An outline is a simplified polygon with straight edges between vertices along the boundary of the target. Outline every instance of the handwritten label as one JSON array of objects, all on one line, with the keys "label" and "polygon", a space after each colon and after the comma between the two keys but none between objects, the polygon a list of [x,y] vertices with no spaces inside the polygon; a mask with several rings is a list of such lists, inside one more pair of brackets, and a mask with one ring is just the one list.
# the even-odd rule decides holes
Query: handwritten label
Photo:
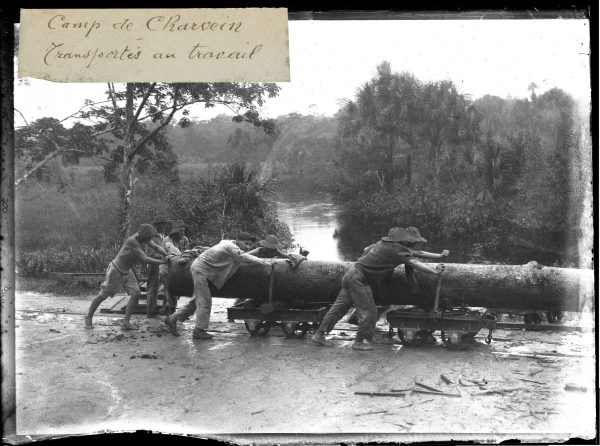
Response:
[{"label": "handwritten label", "polygon": [[19,61],[19,77],[32,77],[61,82],[275,82],[290,81],[287,8],[247,8],[243,9],[73,9],[66,10],[21,9]]}]

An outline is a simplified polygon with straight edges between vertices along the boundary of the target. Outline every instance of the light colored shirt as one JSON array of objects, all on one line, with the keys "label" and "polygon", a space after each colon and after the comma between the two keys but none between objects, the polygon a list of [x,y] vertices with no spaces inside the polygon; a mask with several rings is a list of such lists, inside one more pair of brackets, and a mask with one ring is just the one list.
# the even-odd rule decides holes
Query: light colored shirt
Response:
[{"label": "light colored shirt", "polygon": [[171,259],[170,258],[181,255],[182,251],[189,249],[189,242],[188,238],[184,236],[180,238],[180,242],[175,242],[170,236],[164,237],[163,247],[168,252],[167,258]]},{"label": "light colored shirt", "polygon": [[190,267],[192,271],[201,274],[215,285],[219,289],[223,286],[228,279],[238,270],[241,265],[246,265],[254,263],[269,265],[269,261],[258,258],[246,253],[232,240],[222,240],[221,242],[205,251],[196,258]]}]

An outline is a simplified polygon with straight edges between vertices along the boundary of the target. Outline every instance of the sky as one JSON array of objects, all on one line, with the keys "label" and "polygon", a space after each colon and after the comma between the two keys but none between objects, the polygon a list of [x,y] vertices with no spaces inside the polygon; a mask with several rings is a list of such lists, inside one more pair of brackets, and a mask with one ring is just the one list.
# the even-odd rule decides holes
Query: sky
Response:
[{"label": "sky", "polygon": [[[523,98],[529,95],[528,87],[531,82],[538,84],[537,95],[553,87],[561,88],[585,105],[590,103],[589,21],[585,20],[555,20],[449,20],[317,21],[305,20],[289,22],[291,82],[277,84],[282,88],[279,97],[268,100],[262,111],[265,116],[274,117],[294,112],[303,114],[332,115],[338,110],[341,100],[353,97],[358,87],[373,77],[378,63],[385,60],[390,62],[393,71],[409,71],[422,81],[449,79],[455,83],[459,91],[475,99],[486,94]],[[61,119],[78,110],[86,99],[104,99],[105,84],[62,84],[28,78],[29,86],[16,84],[14,95],[15,107],[30,122],[46,115]],[[219,113],[229,113],[227,109],[208,110],[199,107],[191,111],[194,119],[209,119]],[[17,114],[14,126],[23,125],[22,119]]]}]

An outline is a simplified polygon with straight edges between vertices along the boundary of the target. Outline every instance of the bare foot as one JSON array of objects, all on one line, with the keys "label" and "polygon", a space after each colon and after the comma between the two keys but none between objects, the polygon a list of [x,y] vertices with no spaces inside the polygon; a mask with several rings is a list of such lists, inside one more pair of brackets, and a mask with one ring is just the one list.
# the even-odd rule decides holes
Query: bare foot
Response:
[{"label": "bare foot", "polygon": [[175,336],[180,336],[179,332],[178,332],[176,324],[177,324],[177,320],[171,316],[167,316],[163,319],[164,323],[168,326],[170,332]]},{"label": "bare foot", "polygon": [[355,341],[352,345],[352,349],[359,350],[369,351],[374,349],[373,345],[370,342],[366,341],[367,342],[359,341]]},{"label": "bare foot", "polygon": [[137,330],[138,328],[134,326],[130,323],[126,321],[123,321],[121,325],[121,329],[124,330]]},{"label": "bare foot", "polygon": [[83,319],[85,319],[85,328],[88,329],[94,329],[93,323],[92,322],[92,318],[87,316]]},{"label": "bare foot", "polygon": [[329,347],[333,346],[333,342],[329,340],[324,337],[323,333],[319,332],[317,333],[316,333],[310,338],[312,342],[318,345],[326,346]]}]

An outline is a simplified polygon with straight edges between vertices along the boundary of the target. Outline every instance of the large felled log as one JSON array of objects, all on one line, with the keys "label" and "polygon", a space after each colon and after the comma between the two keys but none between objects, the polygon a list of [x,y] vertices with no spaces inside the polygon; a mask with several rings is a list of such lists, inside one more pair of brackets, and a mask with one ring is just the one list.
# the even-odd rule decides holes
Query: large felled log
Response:
[{"label": "large felled log", "polygon": [[[594,271],[570,268],[538,267],[530,265],[490,265],[445,263],[446,270],[442,278],[441,296],[448,304],[511,310],[550,310],[579,311],[585,303],[594,301]],[[297,269],[291,270],[284,260],[276,260],[274,287],[274,300],[283,300],[295,305],[317,302],[333,303],[341,287],[341,277],[353,263],[315,261],[309,260],[302,262]],[[425,307],[433,303],[437,276],[416,272],[420,292],[411,291],[403,266],[399,266],[388,280],[374,287],[374,297],[377,305],[417,305]],[[260,302],[268,301],[269,268],[261,265],[242,266],[219,291],[212,287],[213,296],[232,298],[253,298]],[[191,261],[184,265],[172,264],[171,269],[170,291],[176,295],[191,296],[193,292],[193,284],[190,269]],[[434,269],[436,264],[427,264]]]}]

